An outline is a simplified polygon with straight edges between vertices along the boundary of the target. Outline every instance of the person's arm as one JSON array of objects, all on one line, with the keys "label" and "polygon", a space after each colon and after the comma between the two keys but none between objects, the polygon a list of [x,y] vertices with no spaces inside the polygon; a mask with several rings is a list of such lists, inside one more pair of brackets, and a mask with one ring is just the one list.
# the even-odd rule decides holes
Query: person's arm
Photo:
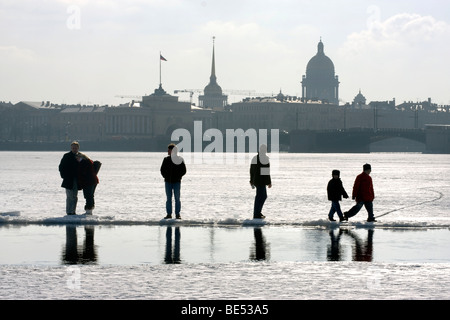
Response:
[{"label": "person's arm", "polygon": [[167,177],[167,163],[166,158],[164,158],[160,169],[161,174],[164,179]]},{"label": "person's arm", "polygon": [[352,199],[355,200],[358,194],[361,182],[361,178],[359,175],[355,180],[352,193]]},{"label": "person's arm", "polygon": [[343,197],[346,199],[349,197],[345,189],[344,189],[342,181],[340,181],[341,192]]},{"label": "person's arm", "polygon": [[252,162],[251,166],[250,167],[250,184],[253,186],[255,182],[254,179],[255,181],[255,176],[257,168],[257,164]]}]

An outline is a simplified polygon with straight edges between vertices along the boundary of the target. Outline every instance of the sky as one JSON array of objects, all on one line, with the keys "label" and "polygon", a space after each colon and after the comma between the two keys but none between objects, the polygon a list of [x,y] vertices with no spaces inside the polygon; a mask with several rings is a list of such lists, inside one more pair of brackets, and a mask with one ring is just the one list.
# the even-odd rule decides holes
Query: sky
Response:
[{"label": "sky", "polygon": [[[308,62],[317,52],[317,44],[322,39],[325,54],[332,60],[340,82],[339,97],[342,103],[351,102],[360,90],[369,102],[396,99],[397,104],[407,101],[421,101],[431,98],[437,104],[450,105],[450,1],[440,0],[313,0],[59,0],[0,0],[0,101],[16,103],[22,101],[49,101],[55,104],[80,104],[118,105],[154,92],[161,82],[167,93],[180,96],[180,100],[189,101],[189,93],[174,94],[175,90],[196,90],[192,101],[198,104],[198,90],[202,90],[209,82],[214,37],[217,82],[228,96],[230,103],[237,102],[246,96],[244,92],[265,95],[282,94],[301,97],[301,82]],[[160,52],[166,61],[160,61]]]}]

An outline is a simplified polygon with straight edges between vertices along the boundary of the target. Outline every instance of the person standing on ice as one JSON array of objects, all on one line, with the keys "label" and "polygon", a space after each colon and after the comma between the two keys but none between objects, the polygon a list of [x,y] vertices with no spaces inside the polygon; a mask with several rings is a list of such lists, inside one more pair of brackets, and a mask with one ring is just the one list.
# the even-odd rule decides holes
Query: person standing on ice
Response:
[{"label": "person standing on ice", "polygon": [[256,194],[254,202],[253,218],[260,219],[264,219],[265,217],[262,213],[262,209],[265,202],[267,198],[267,194],[266,185],[270,188],[272,187],[270,172],[270,160],[267,154],[267,145],[262,144],[257,155],[252,158],[250,169],[250,184],[254,189],[256,186]]},{"label": "person standing on ice", "polygon": [[61,186],[66,189],[66,215],[75,215],[78,197],[78,192],[79,188],[77,178],[78,163],[76,159],[80,147],[78,141],[73,141],[71,144],[71,151],[64,154],[61,160],[59,165],[59,169],[60,175],[63,180]]},{"label": "person standing on ice", "polygon": [[340,170],[332,170],[332,179],[328,182],[327,189],[327,194],[328,198],[331,202],[331,207],[329,212],[328,217],[330,221],[336,221],[333,217],[335,212],[339,216],[340,222],[345,221],[340,205],[339,201],[341,201],[343,196],[346,200],[349,197],[343,186],[342,182],[340,178]]},{"label": "person standing on ice", "polygon": [[180,191],[181,185],[181,181],[182,177],[186,174],[186,168],[183,157],[178,156],[178,147],[172,143],[168,145],[168,156],[164,158],[160,170],[161,174],[163,177],[165,182],[166,202],[166,211],[167,215],[163,219],[172,219],[172,194],[175,199],[175,211],[176,219],[181,219],[180,211],[181,211]]},{"label": "person standing on ice", "polygon": [[95,171],[94,162],[84,154],[79,152],[76,157],[78,164],[77,177],[78,175],[78,187],[83,190],[83,194],[85,199],[85,209],[87,215],[92,215],[92,212],[95,206],[94,195],[99,180]]},{"label": "person standing on ice", "polygon": [[362,207],[364,205],[368,213],[368,222],[376,222],[373,212],[373,201],[375,197],[374,192],[372,180],[370,176],[371,170],[371,165],[367,163],[363,165],[363,172],[356,177],[353,188],[352,197],[353,200],[356,200],[356,204],[347,212],[344,212],[344,217],[346,221],[348,218],[352,217],[358,213]]}]

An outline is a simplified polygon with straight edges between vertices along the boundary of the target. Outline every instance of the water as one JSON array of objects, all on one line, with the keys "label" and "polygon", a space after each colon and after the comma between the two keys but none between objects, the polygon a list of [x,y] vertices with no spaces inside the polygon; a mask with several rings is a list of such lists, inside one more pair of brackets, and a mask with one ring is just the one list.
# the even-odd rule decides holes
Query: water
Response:
[{"label": "water", "polygon": [[144,264],[148,265],[169,264],[234,263],[255,261],[274,262],[342,261],[349,262],[354,261],[402,263],[450,263],[450,251],[447,246],[450,241],[450,232],[446,229],[423,229],[415,230],[364,228],[322,228],[278,226],[251,227],[147,226],[84,226],[69,224],[65,226],[41,226],[37,225],[4,227],[0,227],[0,265],[39,265],[48,266],[81,264],[130,266]]},{"label": "water", "polygon": [[[263,224],[256,225],[251,222],[254,193],[249,184],[249,155],[237,154],[232,162],[220,153],[215,159],[205,158],[199,161],[198,155],[185,155],[188,171],[181,184],[182,221],[169,222],[161,220],[165,213],[164,185],[159,170],[164,154],[144,153],[88,152],[90,157],[103,163],[99,176],[100,181],[96,193],[96,208],[93,216],[83,216],[84,198],[79,193],[78,216],[65,216],[65,193],[61,186],[58,165],[63,153],[55,152],[0,152],[0,299],[312,299],[334,299],[338,296],[347,299],[448,299],[450,295],[450,253],[448,249],[450,221],[450,202],[449,193],[450,155],[431,155],[404,153],[337,154],[279,154],[278,159],[272,156],[272,188],[268,190],[268,197],[263,212],[267,217]],[[345,226],[326,220],[330,204],[325,189],[333,169],[339,169],[345,189],[350,195],[354,179],[366,162],[371,164],[375,193],[374,210],[378,223],[367,223],[364,208]],[[354,205],[352,200],[342,200],[341,205],[344,210]]]}]

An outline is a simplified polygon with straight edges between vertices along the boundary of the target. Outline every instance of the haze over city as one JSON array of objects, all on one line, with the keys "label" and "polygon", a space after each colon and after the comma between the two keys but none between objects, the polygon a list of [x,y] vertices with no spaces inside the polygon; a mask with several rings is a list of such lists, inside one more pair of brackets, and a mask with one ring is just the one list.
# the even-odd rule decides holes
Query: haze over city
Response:
[{"label": "haze over city", "polygon": [[174,95],[174,90],[202,89],[208,84],[211,71],[212,42],[215,36],[215,52],[217,81],[229,98],[229,103],[237,102],[245,96],[233,96],[233,90],[248,91],[275,95],[281,90],[285,95],[301,96],[301,80],[308,62],[317,52],[317,44],[322,38],[325,53],[333,62],[340,82],[339,91],[340,103],[351,102],[360,89],[368,100],[422,101],[431,98],[434,103],[450,104],[448,85],[450,81],[450,2],[437,0],[427,1],[313,1],[279,0],[181,1],[167,0],[91,1],[87,0],[11,1],[0,2],[0,66],[2,73],[0,84],[0,101],[50,101],[55,103],[117,105],[128,100],[117,96],[140,96],[152,93],[159,85],[160,69],[160,53],[168,61],[162,61],[162,86],[169,93]]}]

